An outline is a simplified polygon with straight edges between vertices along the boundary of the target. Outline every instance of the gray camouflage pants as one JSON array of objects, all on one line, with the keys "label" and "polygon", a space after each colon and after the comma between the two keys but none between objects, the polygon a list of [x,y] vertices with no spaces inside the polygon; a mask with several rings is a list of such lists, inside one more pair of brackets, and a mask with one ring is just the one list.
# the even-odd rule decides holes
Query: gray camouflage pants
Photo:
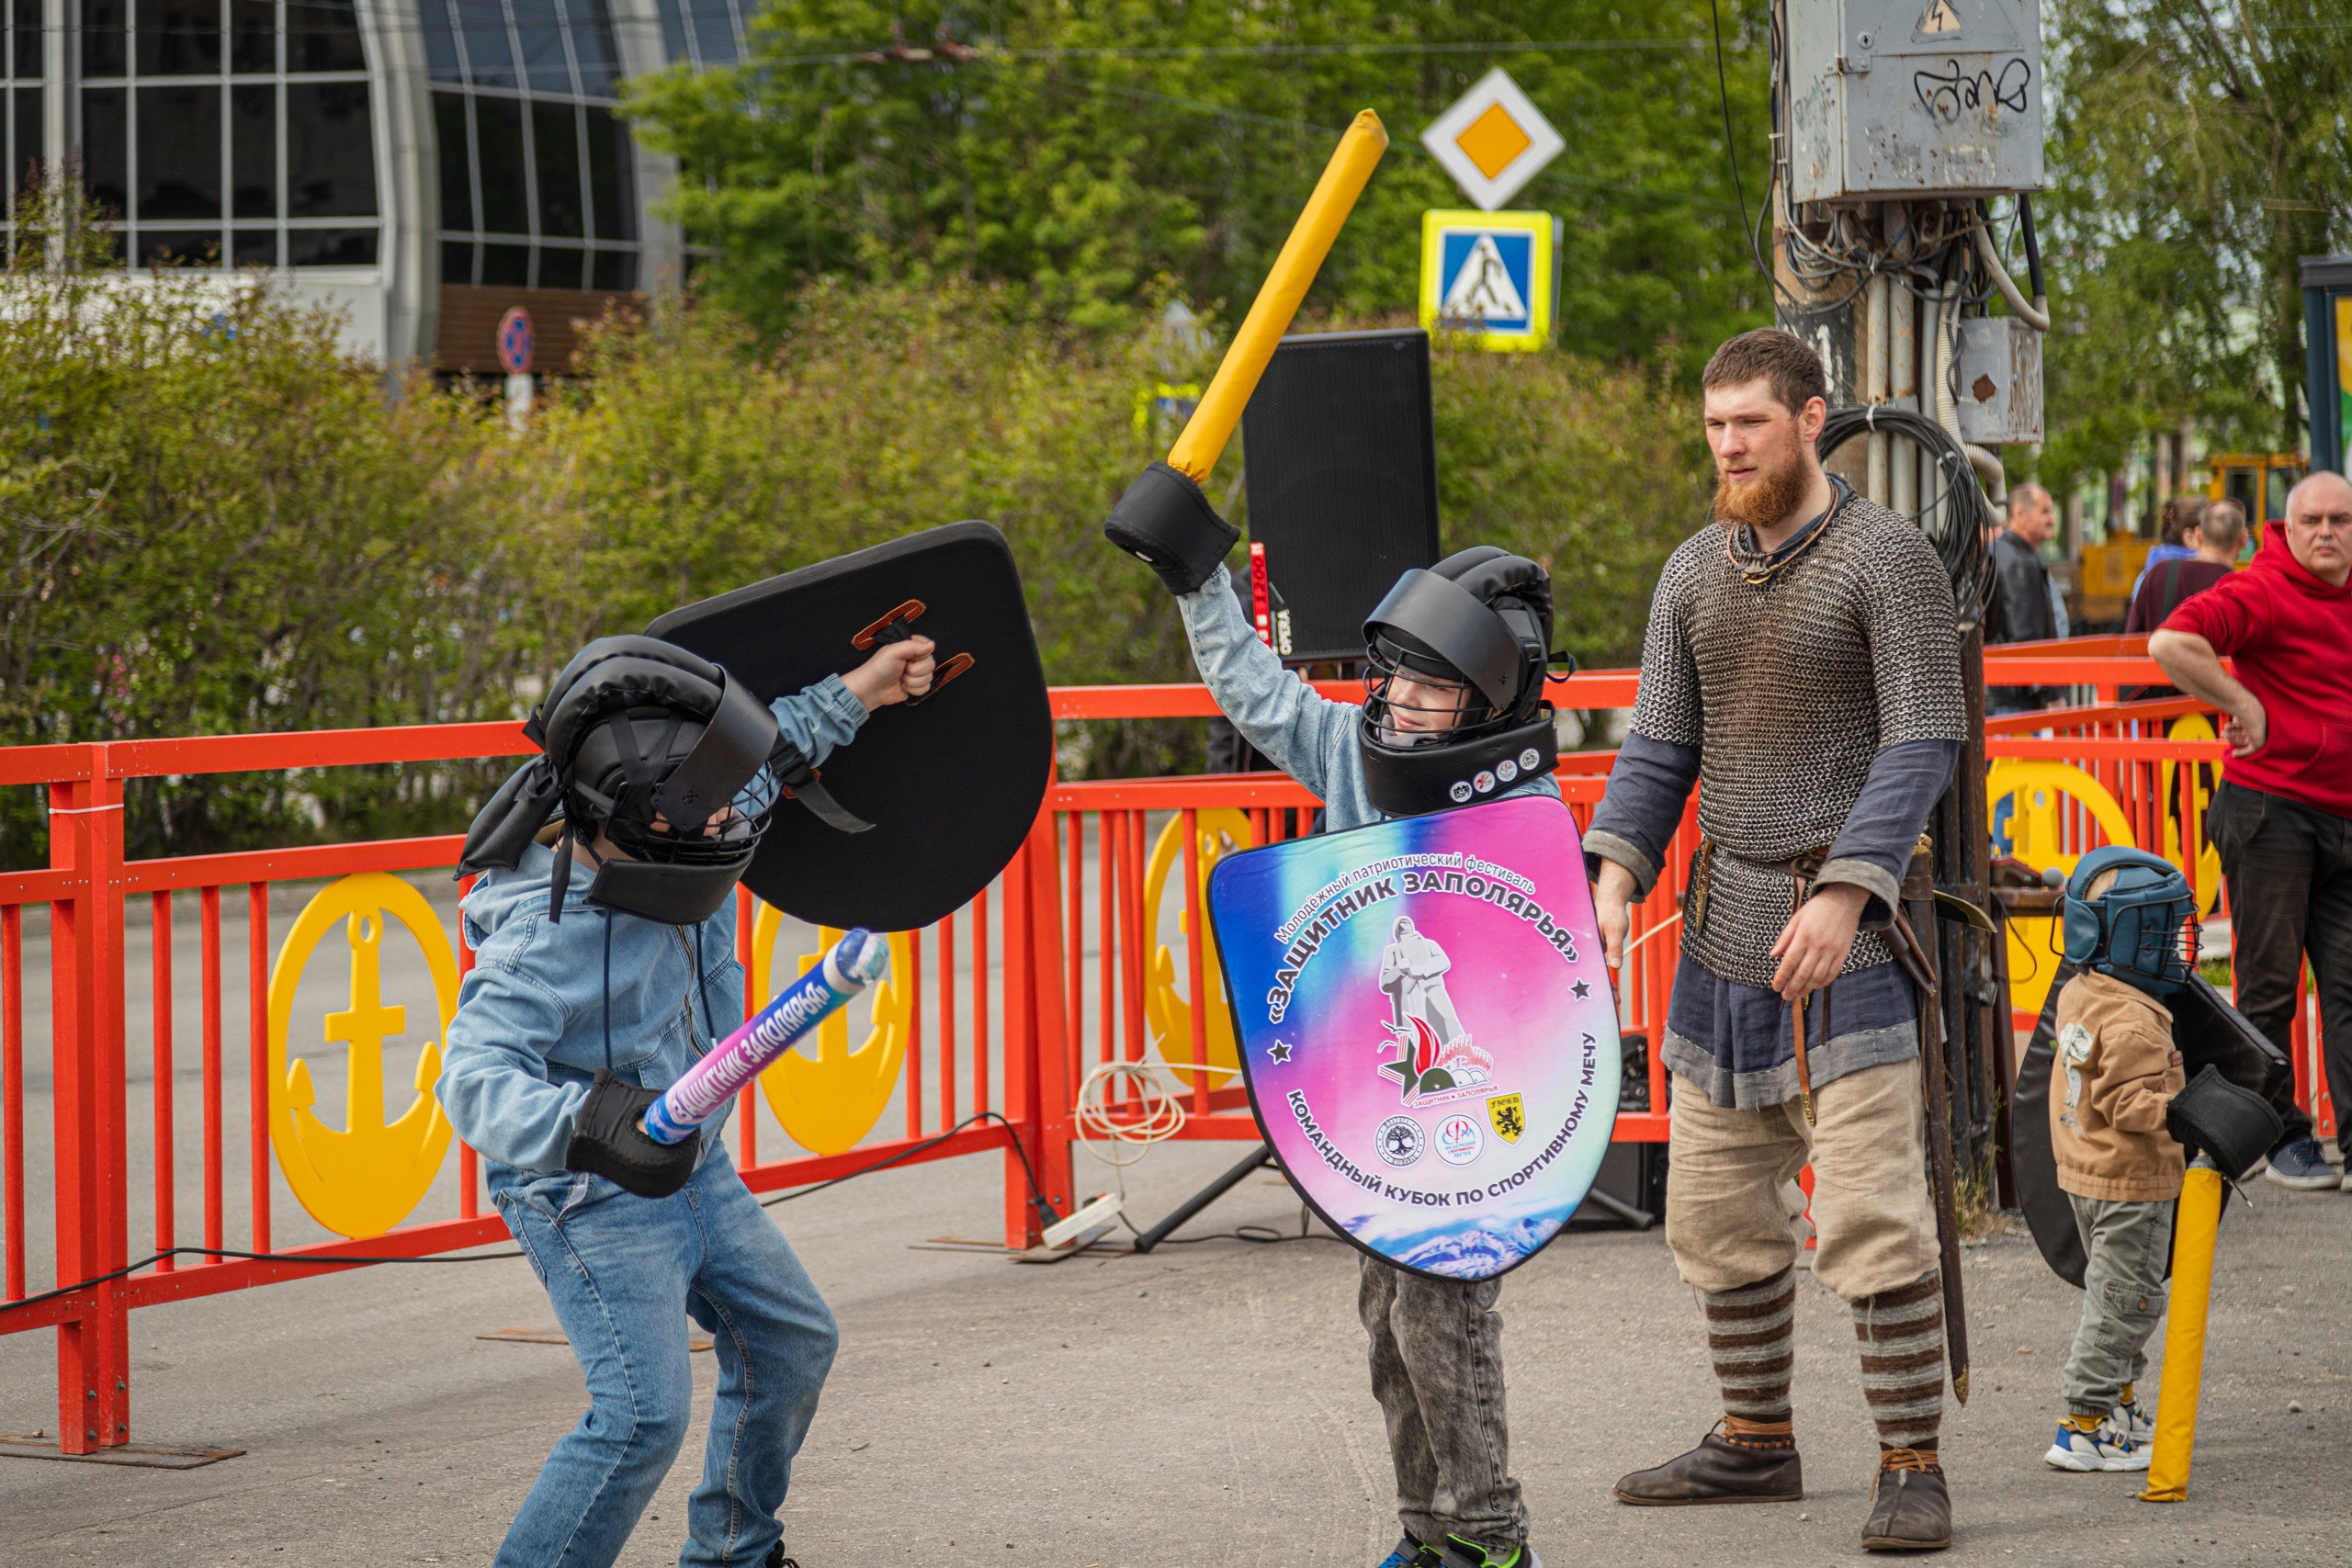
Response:
[{"label": "gray camouflage pants", "polygon": [[1369,1359],[1373,1391],[1384,1410],[1396,1483],[1398,1519],[1416,1539],[1435,1544],[1456,1533],[1503,1558],[1525,1541],[1528,1525],[1519,1483],[1509,1473],[1500,1316],[1493,1311],[1501,1280],[1457,1281],[1426,1279],[1366,1256],[1363,1258],[1358,1312],[1370,1337]]},{"label": "gray camouflage pants", "polygon": [[2068,1194],[2088,1258],[2082,1314],[2062,1379],[2070,1415],[2097,1417],[2108,1415],[2117,1404],[2123,1385],[2140,1380],[2146,1369],[2145,1347],[2166,1309],[2166,1275],[2174,1205],[2169,1201],[2114,1201]]}]

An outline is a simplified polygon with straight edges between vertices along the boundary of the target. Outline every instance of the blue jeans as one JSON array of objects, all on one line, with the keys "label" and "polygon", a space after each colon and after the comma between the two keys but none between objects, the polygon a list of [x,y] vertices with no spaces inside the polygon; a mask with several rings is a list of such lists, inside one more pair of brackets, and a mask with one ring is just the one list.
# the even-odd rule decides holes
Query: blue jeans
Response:
[{"label": "blue jeans", "polygon": [[836,1322],[791,1249],[718,1148],[678,1193],[649,1201],[590,1174],[537,1175],[492,1164],[489,1183],[494,1201],[538,1274],[583,1372],[592,1403],[577,1427],[556,1445],[497,1553],[496,1568],[602,1568],[614,1562],[683,1445],[694,1399],[686,1317],[713,1335],[718,1374],[701,1481],[691,1496],[681,1568],[760,1564],[777,1542],[792,1460],[808,1431],[838,1344]]}]

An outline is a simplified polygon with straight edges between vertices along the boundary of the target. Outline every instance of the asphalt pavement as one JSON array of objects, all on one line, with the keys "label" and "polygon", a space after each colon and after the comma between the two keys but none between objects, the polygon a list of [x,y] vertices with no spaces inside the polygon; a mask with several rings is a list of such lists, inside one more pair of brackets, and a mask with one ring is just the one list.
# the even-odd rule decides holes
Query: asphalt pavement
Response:
[{"label": "asphalt pavement", "polygon": [[[786,1506],[786,1547],[806,1568],[1013,1563],[1089,1568],[1376,1563],[1395,1537],[1386,1456],[1354,1314],[1355,1254],[1331,1239],[1261,1244],[1227,1239],[1033,1267],[921,1243],[999,1234],[1001,1160],[990,1156],[883,1173],[772,1210],[837,1310],[844,1342]],[[244,1448],[243,1457],[185,1472],[0,1458],[0,1564],[485,1563],[546,1452],[583,1406],[579,1373],[561,1346],[479,1338],[503,1328],[552,1328],[552,1314],[524,1262],[510,1260],[372,1269],[140,1311],[133,1318],[133,1440]],[[1966,1254],[1976,1366],[1971,1405],[1949,1408],[1944,1449],[1957,1507],[1952,1563],[2336,1565],[2348,1464],[2336,1442],[2352,1405],[2352,1194],[2290,1194],[2260,1183],[2226,1217],[2191,1500],[2173,1506],[2137,1503],[2135,1476],[2057,1474],[2040,1461],[2058,1413],[2057,1374],[2081,1301],[2020,1237],[1996,1237]],[[1698,1310],[1656,1232],[1570,1235],[1509,1279],[1502,1293],[1515,1472],[1523,1482],[1545,1562],[1811,1564],[1856,1560],[1872,1457],[1850,1325],[1834,1296],[1807,1280],[1799,1292],[1798,1428],[1810,1491],[1800,1504],[1724,1509],[1626,1509],[1609,1498],[1613,1477],[1688,1448],[1716,1412]],[[55,1429],[51,1335],[0,1337],[0,1430]],[[1129,1176],[1133,1212],[1148,1222],[1232,1159],[1232,1146],[1167,1145]],[[632,1566],[676,1560],[699,1430],[621,1559]],[[1297,1231],[1299,1206],[1270,1173],[1250,1180],[1188,1228],[1205,1235],[1249,1224]]]}]

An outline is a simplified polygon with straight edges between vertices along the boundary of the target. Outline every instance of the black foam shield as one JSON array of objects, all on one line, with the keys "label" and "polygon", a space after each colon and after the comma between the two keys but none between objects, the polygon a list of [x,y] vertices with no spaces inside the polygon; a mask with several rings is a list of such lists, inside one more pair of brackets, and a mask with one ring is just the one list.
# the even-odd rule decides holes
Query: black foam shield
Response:
[{"label": "black foam shield", "polygon": [[852,742],[821,764],[822,784],[843,808],[875,826],[855,835],[829,827],[796,801],[782,801],[744,882],[762,899],[798,918],[823,925],[903,931],[939,920],[970,900],[1009,863],[1035,822],[1048,782],[1053,734],[1049,700],[1020,580],[1004,537],[987,522],[967,521],[922,531],[666,613],[647,629],[722,665],[764,702],[857,667],[872,654],[854,640],[913,600],[922,614],[894,627],[933,638],[942,679],[924,699],[876,711]]}]

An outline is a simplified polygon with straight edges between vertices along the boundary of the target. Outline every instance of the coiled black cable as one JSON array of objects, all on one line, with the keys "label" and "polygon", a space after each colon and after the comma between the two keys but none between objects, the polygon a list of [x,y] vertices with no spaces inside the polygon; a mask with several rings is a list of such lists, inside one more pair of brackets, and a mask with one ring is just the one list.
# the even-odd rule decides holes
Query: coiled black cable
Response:
[{"label": "coiled black cable", "polygon": [[1999,522],[1960,441],[1927,414],[1890,405],[1837,407],[1829,412],[1816,447],[1824,458],[1852,438],[1878,432],[1901,436],[1918,444],[1931,455],[1941,487],[1933,498],[1923,497],[1921,510],[1910,518],[1922,530],[1948,573],[1963,635],[1980,621],[1994,581],[1986,569],[1985,533]]}]

